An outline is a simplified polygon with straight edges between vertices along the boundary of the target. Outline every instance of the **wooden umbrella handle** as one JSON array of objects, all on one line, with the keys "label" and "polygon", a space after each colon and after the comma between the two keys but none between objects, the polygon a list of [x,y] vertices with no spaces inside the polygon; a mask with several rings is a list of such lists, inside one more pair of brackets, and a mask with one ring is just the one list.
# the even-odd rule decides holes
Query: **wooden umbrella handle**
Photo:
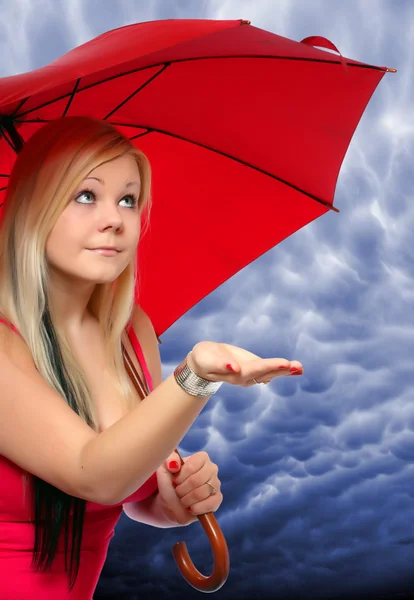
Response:
[{"label": "wooden umbrella handle", "polygon": [[[186,581],[194,588],[199,591],[207,593],[215,592],[223,586],[227,579],[229,573],[230,561],[228,549],[226,541],[213,513],[212,512],[197,516],[209,540],[212,550],[214,561],[213,572],[208,576],[202,575],[197,569],[193,563],[189,555],[186,543],[182,541],[175,544],[172,549],[173,556],[180,571]],[[177,450],[175,450],[183,463],[182,459]]]},{"label": "wooden umbrella handle", "polygon": [[[203,515],[198,515],[197,517],[203,528],[210,542],[214,560],[213,572],[208,576],[204,576],[197,570],[190,557],[187,548],[186,543],[182,541],[177,543],[173,547],[172,552],[177,565],[184,578],[192,587],[201,592],[210,593],[219,590],[225,583],[229,574],[230,562],[228,549],[226,541],[213,513],[211,512]],[[123,344],[122,348],[125,368],[141,399],[143,399],[149,394],[134,366]],[[182,465],[185,463],[176,448],[175,451],[178,455]]]}]

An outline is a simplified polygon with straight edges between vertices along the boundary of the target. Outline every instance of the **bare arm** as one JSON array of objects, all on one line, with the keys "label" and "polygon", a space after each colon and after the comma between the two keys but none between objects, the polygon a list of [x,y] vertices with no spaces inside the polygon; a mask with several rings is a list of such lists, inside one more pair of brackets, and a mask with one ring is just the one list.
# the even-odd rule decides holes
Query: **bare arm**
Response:
[{"label": "bare arm", "polygon": [[93,482],[94,487],[105,486],[108,494],[107,504],[119,502],[130,495],[144,483],[177,446],[207,402],[207,398],[195,398],[184,392],[176,382],[174,376],[170,375],[165,381],[128,414],[86,444],[81,455],[81,469]]},{"label": "bare arm", "polygon": [[[208,400],[193,397],[184,392],[171,375],[134,409],[112,426],[99,434],[92,430],[66,403],[64,399],[47,385],[34,366],[29,350],[19,336],[2,326],[0,330],[0,453],[27,471],[34,474],[69,494],[103,504],[113,504],[121,501],[139,488],[179,443]],[[146,334],[152,341],[154,352],[158,352],[158,343],[150,321],[144,315],[142,327],[147,326]]]},{"label": "bare arm", "polygon": [[[143,500],[123,504],[123,511],[129,518],[138,522],[160,528],[168,528],[181,526],[168,511],[168,509],[160,499],[158,490]],[[140,342],[152,378],[153,389],[157,388],[162,382],[162,368],[161,359],[158,347],[154,348],[153,330],[150,324],[143,323],[143,320],[148,320],[147,316],[138,306],[134,312],[133,325],[135,330],[140,332]]]}]

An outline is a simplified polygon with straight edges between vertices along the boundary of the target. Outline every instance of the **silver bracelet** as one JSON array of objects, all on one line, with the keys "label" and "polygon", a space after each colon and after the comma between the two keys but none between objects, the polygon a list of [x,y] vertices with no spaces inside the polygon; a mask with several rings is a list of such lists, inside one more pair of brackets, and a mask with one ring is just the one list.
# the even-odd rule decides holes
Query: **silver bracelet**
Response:
[{"label": "silver bracelet", "polygon": [[[182,363],[178,366],[176,368],[174,372],[174,376],[178,384],[186,393],[196,397],[205,397],[213,395],[221,386],[225,382],[215,382],[207,380],[197,375],[189,366],[186,357]],[[191,354],[191,350],[189,354]]]}]

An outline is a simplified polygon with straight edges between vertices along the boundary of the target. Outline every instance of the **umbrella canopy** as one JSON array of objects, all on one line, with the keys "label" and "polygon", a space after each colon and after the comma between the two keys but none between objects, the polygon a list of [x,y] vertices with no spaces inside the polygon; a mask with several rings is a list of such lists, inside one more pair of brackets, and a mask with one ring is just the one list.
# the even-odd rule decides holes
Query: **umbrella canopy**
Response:
[{"label": "umbrella canopy", "polygon": [[337,177],[349,143],[366,106],[387,69],[344,58],[312,45],[336,48],[326,40],[317,37],[296,42],[255,27],[247,21],[167,20],[131,25],[110,31],[75,49],[48,65],[32,72],[0,79],[0,212],[10,171],[19,147],[44,123],[63,116],[84,115],[111,121],[149,156],[153,172],[153,203],[150,227],[140,242],[138,253],[140,281],[136,299],[150,316],[158,336],[198,302],[249,263],[310,222],[332,209]]}]

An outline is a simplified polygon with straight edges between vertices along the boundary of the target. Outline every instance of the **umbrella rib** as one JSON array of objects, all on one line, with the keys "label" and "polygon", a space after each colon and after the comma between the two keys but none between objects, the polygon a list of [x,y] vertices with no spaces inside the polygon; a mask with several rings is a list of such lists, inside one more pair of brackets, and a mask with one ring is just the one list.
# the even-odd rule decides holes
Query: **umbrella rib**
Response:
[{"label": "umbrella rib", "polygon": [[66,106],[62,115],[62,117],[65,117],[70,106],[76,93],[78,87],[81,80],[81,78],[78,78],[75,84],[68,101]]},{"label": "umbrella rib", "polygon": [[[339,210],[331,204],[315,196],[295,185],[279,177],[244,160],[225,152],[214,148],[206,144],[192,140],[171,132],[152,127],[147,127],[143,125],[136,125],[136,127],[140,127],[147,130],[146,132],[138,134],[130,138],[131,141],[144,136],[152,132],[159,133],[203,148],[209,151],[213,152],[237,162],[254,170],[272,178],[318,202],[329,209],[339,213]],[[116,123],[111,123],[114,125],[120,125]],[[129,126],[125,124],[124,126]]]},{"label": "umbrella rib", "polygon": [[162,73],[170,66],[170,63],[165,63],[159,71],[151,77],[138,88],[127,97],[117,106],[104,117],[103,120],[107,120],[116,112],[123,106],[138,93],[143,89]]},{"label": "umbrella rib", "polygon": [[[112,122],[112,124],[121,127],[127,127],[131,128],[140,129],[142,128],[142,126],[135,124],[131,123],[127,123],[115,122],[117,123]],[[146,128],[147,130],[149,129],[147,128]]]},{"label": "umbrella rib", "polygon": [[6,142],[14,152],[16,152],[16,148],[6,134],[6,133],[2,128],[0,131],[0,136],[3,137]]},{"label": "umbrella rib", "polygon": [[[231,56],[217,56],[195,57],[171,60],[167,63],[163,62],[153,64],[123,72],[93,83],[77,91],[78,94],[83,91],[121,77],[159,66],[165,67],[166,65],[170,66],[176,63],[190,62],[200,60],[246,59],[245,58],[253,59],[278,60],[287,60],[309,62],[315,62],[336,65],[343,67],[342,63],[337,61],[325,59],[315,59],[296,57],[257,55],[233,55]],[[50,105],[67,97],[71,92],[53,99],[18,115],[15,112],[13,116],[22,117],[30,113]],[[373,65],[346,63],[348,67],[363,68],[382,71],[386,71],[384,67],[378,67]],[[158,74],[162,72],[162,68]]]},{"label": "umbrella rib", "polygon": [[15,110],[10,116],[13,118],[18,113],[29,98],[29,96],[23,99]]}]

